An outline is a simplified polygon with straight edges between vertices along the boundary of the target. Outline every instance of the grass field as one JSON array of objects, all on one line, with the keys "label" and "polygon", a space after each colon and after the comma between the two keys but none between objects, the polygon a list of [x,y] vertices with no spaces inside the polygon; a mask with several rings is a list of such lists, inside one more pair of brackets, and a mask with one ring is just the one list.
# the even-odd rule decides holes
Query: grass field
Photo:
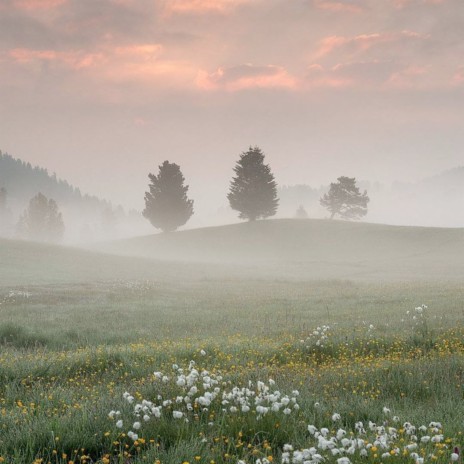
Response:
[{"label": "grass field", "polygon": [[[180,262],[148,245],[153,240],[186,241],[182,235],[136,239],[146,249],[145,257],[111,256],[82,250],[0,240],[0,462],[21,463],[235,463],[348,463],[425,462],[450,463],[463,458],[453,452],[464,445],[464,291],[461,246],[462,230],[420,229],[417,244],[412,238],[414,229],[337,223],[333,229],[314,231],[309,241],[315,249],[295,255],[292,250],[272,255],[272,247],[289,229],[294,236],[287,241],[303,244],[309,229],[325,226],[323,221],[295,221],[295,231],[290,220],[251,226],[273,228],[276,238],[256,253],[256,261],[239,262],[232,259],[194,261],[196,250],[189,253],[190,262]],[[234,248],[250,238],[226,229],[218,230],[229,237],[224,257],[236,256]],[[318,242],[316,238],[340,233],[345,227],[346,254],[334,257],[334,238]],[[360,230],[370,254],[363,255],[353,244]],[[125,246],[120,252],[143,255]],[[361,271],[349,279],[349,272],[361,266]],[[368,275],[375,266],[377,275]]]}]

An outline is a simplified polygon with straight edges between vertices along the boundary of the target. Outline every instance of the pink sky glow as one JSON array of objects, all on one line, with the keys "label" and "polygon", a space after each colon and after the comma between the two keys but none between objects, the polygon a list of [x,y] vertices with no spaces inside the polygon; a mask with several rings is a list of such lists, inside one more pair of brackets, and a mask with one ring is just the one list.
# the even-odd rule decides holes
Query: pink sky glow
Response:
[{"label": "pink sky glow", "polygon": [[[0,2],[0,148],[35,164],[43,165],[87,191],[111,198],[128,206],[140,206],[147,174],[165,159],[178,162],[192,180],[192,188],[205,196],[205,185],[222,194],[238,154],[252,143],[263,147],[280,183],[326,183],[341,173],[381,181],[419,177],[463,163],[464,132],[461,128],[464,112],[464,1],[458,0],[101,0],[4,0]],[[407,174],[401,167],[406,160],[411,169]],[[114,183],[104,184],[109,170]]]}]

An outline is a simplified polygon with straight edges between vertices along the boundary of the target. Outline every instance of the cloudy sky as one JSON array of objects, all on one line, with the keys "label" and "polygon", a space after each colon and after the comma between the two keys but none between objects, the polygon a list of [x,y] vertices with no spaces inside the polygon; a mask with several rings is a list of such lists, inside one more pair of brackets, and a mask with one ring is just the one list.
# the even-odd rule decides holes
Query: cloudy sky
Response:
[{"label": "cloudy sky", "polygon": [[464,163],[464,0],[0,0],[0,149],[56,173],[87,192],[97,194],[128,206],[141,208],[148,175],[165,159],[180,164],[198,206],[226,204],[225,195],[237,156],[250,145],[260,145],[280,184],[308,183],[317,186],[344,174],[372,181],[415,180]]}]

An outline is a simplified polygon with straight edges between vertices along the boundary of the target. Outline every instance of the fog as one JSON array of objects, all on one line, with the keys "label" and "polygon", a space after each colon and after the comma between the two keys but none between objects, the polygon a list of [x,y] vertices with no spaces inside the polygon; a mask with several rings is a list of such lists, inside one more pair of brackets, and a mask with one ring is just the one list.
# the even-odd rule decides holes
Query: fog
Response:
[{"label": "fog", "polygon": [[140,1],[104,0],[97,3],[68,0],[13,0],[0,3],[0,149],[29,164],[45,168],[80,191],[64,193],[52,182],[27,183],[19,172],[0,172],[0,186],[8,189],[9,213],[3,217],[2,234],[14,238],[17,222],[32,197],[40,191],[57,202],[65,225],[64,244],[99,242],[158,232],[141,216],[149,177],[166,160],[180,165],[196,212],[183,228],[188,229],[241,222],[228,205],[227,196],[234,166],[240,154],[251,146],[260,146],[279,186],[280,206],[275,218],[292,218],[301,204],[310,218],[321,219],[329,216],[318,201],[339,176],[354,177],[371,198],[364,222],[419,226],[464,227],[462,167],[464,75],[462,59],[464,52],[464,8],[461,0],[358,0],[354,1],[300,0]]}]

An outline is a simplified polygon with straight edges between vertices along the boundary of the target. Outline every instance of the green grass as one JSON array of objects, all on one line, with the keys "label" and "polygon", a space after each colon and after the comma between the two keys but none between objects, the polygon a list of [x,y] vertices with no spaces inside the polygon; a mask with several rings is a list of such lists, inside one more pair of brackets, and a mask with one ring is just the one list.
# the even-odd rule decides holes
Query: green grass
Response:
[{"label": "green grass", "polygon": [[[365,276],[374,263],[363,257],[352,242],[338,263],[328,251],[334,238],[320,244],[314,250],[302,252],[300,261],[292,261],[290,251],[278,262],[257,259],[253,264],[176,262],[108,255],[75,249],[0,240],[0,458],[9,463],[65,463],[72,462],[153,463],[236,463],[240,458],[250,464],[269,456],[279,463],[284,443],[303,448],[315,445],[306,425],[353,431],[356,421],[383,423],[400,429],[405,420],[418,425],[441,421],[446,447],[418,444],[428,462],[448,463],[453,446],[464,446],[464,411],[464,291],[457,258],[450,264],[457,274],[441,267],[453,249],[457,250],[461,230],[419,229],[416,245],[409,229],[318,221],[277,222],[234,226],[239,229],[273,227],[277,235],[294,224],[293,234],[301,238],[313,228],[325,226],[327,236],[346,230],[351,239],[361,231],[367,247],[374,249],[367,236],[378,231],[379,263],[377,275]],[[186,367],[191,359],[213,374],[222,374],[221,389],[272,378],[283,395],[298,389],[300,410],[288,415],[273,413],[258,420],[255,413],[223,413],[224,406],[215,401],[208,411],[191,412],[188,423],[173,420],[172,410],[180,406],[166,406],[165,415],[142,426],[136,445],[126,434],[136,417],[121,395],[127,390],[137,398],[155,401],[158,395],[174,400],[183,391],[174,382],[160,383],[153,378],[154,370],[172,374],[172,363]],[[443,253],[436,263],[429,261],[427,269],[409,276],[407,269],[418,267],[417,249],[429,249],[428,257]],[[371,450],[367,458],[349,455],[352,462],[379,464],[387,460]],[[119,430],[107,412],[120,409],[125,426]],[[314,329],[329,324],[328,339],[319,344]],[[222,232],[232,235],[232,228],[186,232],[184,236]],[[400,248],[391,251],[391,259],[386,265],[386,237]],[[409,455],[388,457],[389,462],[415,463]],[[409,438],[402,431],[394,442],[402,451]],[[360,266],[362,270],[351,279],[336,277]],[[413,309],[423,303],[429,306],[424,319]],[[142,240],[185,240],[181,237],[146,238]],[[363,439],[371,443],[375,438],[369,430]],[[333,423],[331,415],[340,413],[341,423]],[[322,265],[310,260],[319,252]],[[382,412],[383,406],[392,410],[389,416]],[[336,462],[337,457],[327,456],[326,462]],[[414,246],[414,253],[406,254],[405,249]],[[393,415],[400,416],[400,423],[393,422]],[[322,279],[313,279],[321,269]]]},{"label": "green grass", "polygon": [[112,253],[180,261],[234,263],[255,267],[256,272],[269,278],[274,275],[278,278],[315,279],[402,280],[424,279],[435,280],[458,280],[464,278],[464,229],[454,229],[394,226],[338,221],[307,219],[279,219],[183,231],[170,234],[160,234],[103,244],[98,248]]}]

